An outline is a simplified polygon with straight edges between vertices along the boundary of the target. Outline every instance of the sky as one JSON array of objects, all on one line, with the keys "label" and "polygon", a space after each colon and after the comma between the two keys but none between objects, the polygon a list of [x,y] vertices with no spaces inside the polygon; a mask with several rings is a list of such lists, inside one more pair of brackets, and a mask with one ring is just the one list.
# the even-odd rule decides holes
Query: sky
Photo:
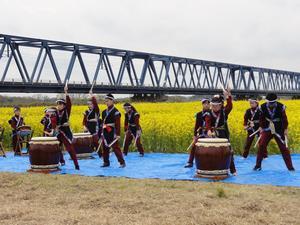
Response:
[{"label": "sky", "polygon": [[0,33],[72,42],[163,54],[240,64],[294,71],[300,71],[299,59],[300,55],[300,12],[300,1],[294,0],[199,0],[108,0],[71,0],[28,0],[24,1],[16,0],[0,0],[1,9]]}]

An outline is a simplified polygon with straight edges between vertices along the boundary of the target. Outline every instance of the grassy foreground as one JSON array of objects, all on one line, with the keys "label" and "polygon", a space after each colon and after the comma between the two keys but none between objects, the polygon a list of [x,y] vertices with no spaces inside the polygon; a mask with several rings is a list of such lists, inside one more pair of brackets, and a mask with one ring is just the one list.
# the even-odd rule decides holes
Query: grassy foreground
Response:
[{"label": "grassy foreground", "polygon": [[257,186],[249,186],[218,183],[209,183],[182,181],[136,180],[122,178],[109,178],[87,177],[64,175],[22,174],[0,173],[0,188],[2,192],[0,196],[0,224],[44,225],[71,224],[82,224],[86,225],[93,224],[144,224],[170,224],[174,225],[193,224],[218,225],[259,224],[276,224],[287,225],[300,224],[300,216],[299,212],[300,204],[300,189],[287,187]]}]

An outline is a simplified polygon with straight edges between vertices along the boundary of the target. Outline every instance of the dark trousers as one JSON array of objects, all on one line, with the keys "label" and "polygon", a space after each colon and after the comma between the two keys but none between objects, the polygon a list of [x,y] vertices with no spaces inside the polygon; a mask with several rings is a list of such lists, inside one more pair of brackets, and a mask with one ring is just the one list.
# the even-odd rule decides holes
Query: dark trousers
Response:
[{"label": "dark trousers", "polygon": [[194,144],[190,152],[188,162],[189,163],[193,164],[194,159],[195,157],[195,153],[196,147]]},{"label": "dark trousers", "polygon": [[[113,144],[111,148],[112,148],[118,160],[118,161],[120,164],[124,164],[125,163],[121,149],[119,145],[119,141],[117,141],[117,142]],[[110,163],[109,159],[110,147],[106,146],[103,142],[102,144],[103,148],[103,155],[102,153],[104,163],[110,164],[108,163]]]},{"label": "dark trousers", "polygon": [[232,173],[232,174],[236,172],[236,169],[234,159],[234,153],[232,152],[231,158],[230,169],[230,173]]},{"label": "dark trousers", "polygon": [[246,158],[248,157],[251,146],[254,140],[256,135],[250,137],[250,136],[252,133],[253,132],[248,132],[246,139],[246,141],[244,147],[243,157]]},{"label": "dark trousers", "polygon": [[[256,135],[255,135],[251,137],[249,136],[252,135],[248,133],[245,144],[244,148],[243,157],[246,158],[248,157],[250,150],[252,144],[254,140]],[[267,158],[268,157],[267,150],[266,148],[266,152],[265,150],[263,158]]]},{"label": "dark trousers", "polygon": [[[65,147],[65,148],[68,152],[71,158],[72,159],[75,166],[78,166],[78,162],[76,154],[76,152],[72,143],[70,143],[66,136],[60,133],[57,137],[57,138]],[[63,154],[61,152],[61,157],[60,162],[64,162]]]},{"label": "dark trousers", "polygon": [[98,153],[99,158],[103,157],[102,156],[102,150],[100,149],[98,150],[99,145],[99,143],[100,137],[99,139],[98,133],[94,133],[93,136],[93,148],[96,152],[98,149],[97,155]]},{"label": "dark trousers", "polygon": [[259,142],[259,147],[257,156],[256,165],[257,167],[261,167],[261,164],[266,152],[267,152],[267,147],[272,138],[274,138],[280,150],[285,163],[287,168],[290,170],[293,169],[292,159],[291,158],[289,149],[286,147],[285,143],[283,143],[279,137],[274,134],[271,133],[271,131],[265,131],[260,134],[261,136],[261,138]]},{"label": "dark trousers", "polygon": [[15,154],[20,154],[21,152],[20,145],[18,145],[18,138],[17,134],[13,134],[12,138],[12,142],[13,150]]},{"label": "dark trousers", "polygon": [[[126,135],[124,147],[123,152],[126,156],[127,155],[129,147],[133,140],[133,137],[131,132],[129,132],[124,135]],[[136,144],[136,146],[140,154],[144,154],[144,150],[142,145],[141,142],[140,137],[137,137]]]}]

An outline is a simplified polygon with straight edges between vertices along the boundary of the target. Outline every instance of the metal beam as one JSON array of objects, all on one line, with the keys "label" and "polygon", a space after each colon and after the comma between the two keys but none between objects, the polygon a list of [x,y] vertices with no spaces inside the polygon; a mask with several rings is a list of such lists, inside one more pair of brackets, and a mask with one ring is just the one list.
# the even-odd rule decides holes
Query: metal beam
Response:
[{"label": "metal beam", "polygon": [[[5,61],[0,65],[4,65],[1,81],[3,85],[12,85],[7,77],[12,77],[7,75],[11,71],[18,71],[23,81],[16,82],[18,77],[13,78],[15,81],[8,91],[4,86],[0,86],[0,92],[21,90],[35,92],[43,90],[43,92],[53,92],[58,91],[60,86],[63,86],[67,80],[72,83],[76,92],[90,88],[90,76],[97,84],[104,83],[104,73],[99,72],[101,67],[106,73],[109,83],[96,90],[102,91],[106,90],[119,92],[140,93],[151,91],[154,93],[167,94],[196,94],[204,92],[211,93],[219,92],[220,86],[224,86],[231,85],[234,93],[265,93],[269,91],[274,91],[280,94],[289,95],[300,95],[300,73],[295,72],[227,63],[156,54],[119,49],[65,42],[0,34],[0,62]],[[68,65],[64,83],[56,65],[56,59],[52,53],[53,49],[56,52],[73,52]],[[50,87],[40,81],[40,77],[44,70],[44,65],[47,58],[48,58],[56,79]],[[86,69],[87,63],[82,56],[82,54],[98,55],[99,57],[94,74],[91,77]],[[27,68],[31,68],[24,63],[33,60],[25,60],[23,52],[29,48],[39,49],[38,55],[32,66],[33,70],[30,75]],[[72,79],[72,71],[77,57],[83,74],[82,79],[78,84],[74,83]],[[141,73],[137,73],[136,68],[136,59],[143,60],[144,62]],[[11,51],[6,61],[4,55],[4,51],[7,46]],[[15,65],[11,63],[12,58],[16,63],[16,69],[9,70]],[[118,74],[114,74],[114,68],[119,68]],[[129,89],[125,84],[129,82],[131,84]],[[129,76],[124,76],[126,72]],[[44,85],[44,90],[40,85]]]}]

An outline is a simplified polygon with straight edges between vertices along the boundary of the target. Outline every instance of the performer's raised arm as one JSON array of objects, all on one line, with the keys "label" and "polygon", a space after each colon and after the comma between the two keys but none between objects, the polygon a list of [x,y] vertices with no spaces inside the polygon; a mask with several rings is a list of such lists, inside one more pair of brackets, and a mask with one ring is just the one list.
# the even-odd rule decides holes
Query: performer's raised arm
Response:
[{"label": "performer's raised arm", "polygon": [[92,94],[92,98],[90,99],[92,99],[92,103],[94,107],[95,112],[99,115],[100,111],[97,101],[96,97],[93,95]]},{"label": "performer's raised arm", "polygon": [[200,116],[201,116],[199,112],[198,114],[197,112],[196,119],[194,127],[194,136],[195,138],[198,134],[199,128],[200,127],[202,126]]},{"label": "performer's raised arm", "polygon": [[233,107],[232,100],[231,90],[229,88],[225,90],[224,91],[223,93],[226,100],[226,106],[224,108],[226,116],[227,115],[229,115],[230,111],[231,113]]},{"label": "performer's raised arm", "polygon": [[71,112],[72,104],[71,99],[68,93],[68,88],[66,85],[64,89],[65,93],[66,104],[66,108],[68,116],[70,116]]}]

